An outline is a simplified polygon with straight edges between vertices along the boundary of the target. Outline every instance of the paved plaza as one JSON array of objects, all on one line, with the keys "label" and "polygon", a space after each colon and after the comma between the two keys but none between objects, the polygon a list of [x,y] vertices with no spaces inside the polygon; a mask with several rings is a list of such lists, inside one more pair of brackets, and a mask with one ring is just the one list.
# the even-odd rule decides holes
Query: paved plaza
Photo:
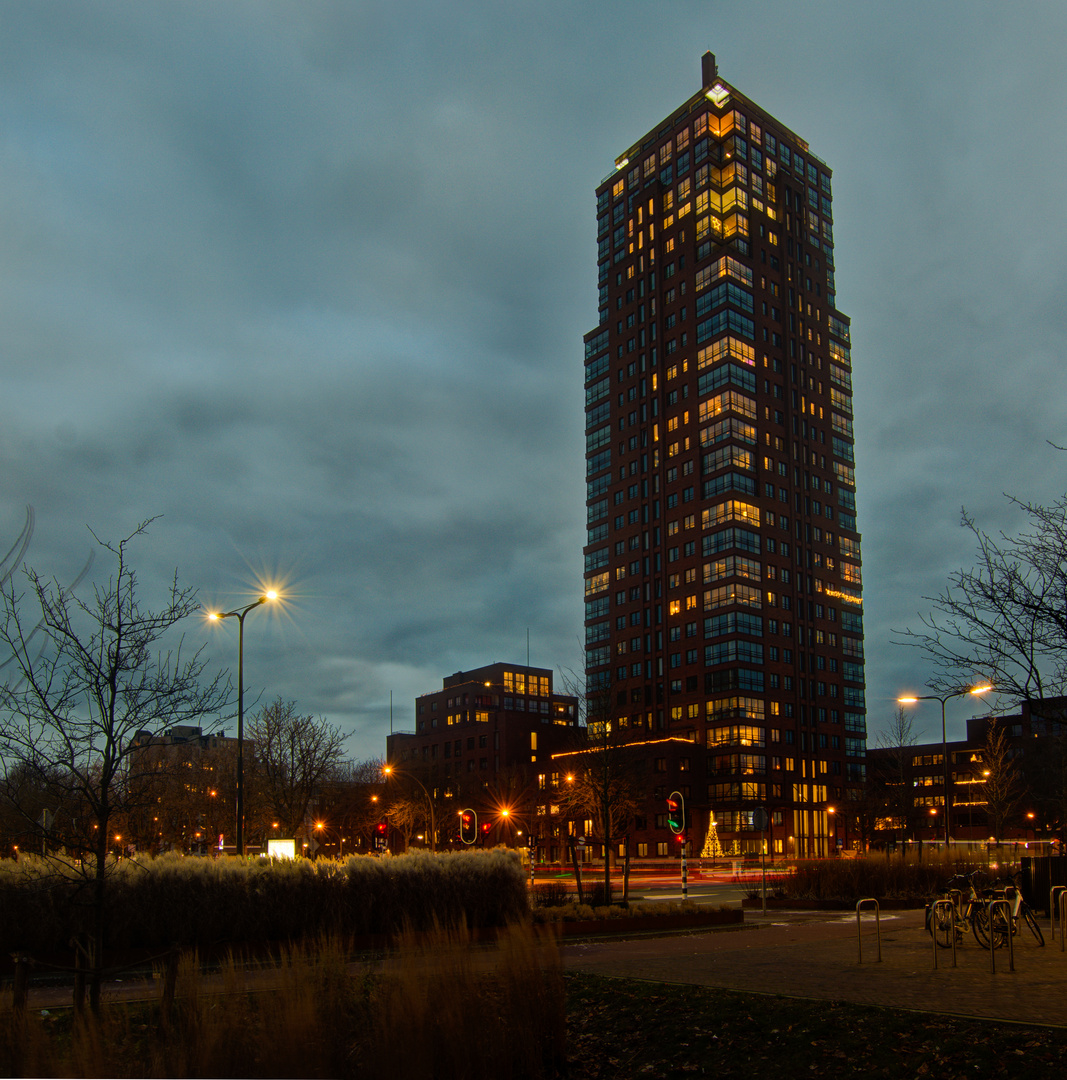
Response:
[{"label": "paved plaza", "polygon": [[1059,938],[1051,942],[1048,919],[1041,921],[1047,944],[1040,949],[1026,931],[1015,936],[1014,971],[1009,970],[1007,949],[996,950],[996,973],[990,971],[990,956],[970,937],[958,946],[954,969],[951,949],[939,949],[935,971],[931,939],[923,929],[924,913],[920,911],[882,912],[880,920],[882,962],[877,962],[877,937],[874,916],[863,917],[861,965],[855,913],[746,912],[744,929],[619,940],[607,939],[568,944],[563,948],[564,968],[571,971],[672,983],[687,983],[764,994],[831,1000],[949,1014],[1067,1026],[1067,953],[1061,952]]}]

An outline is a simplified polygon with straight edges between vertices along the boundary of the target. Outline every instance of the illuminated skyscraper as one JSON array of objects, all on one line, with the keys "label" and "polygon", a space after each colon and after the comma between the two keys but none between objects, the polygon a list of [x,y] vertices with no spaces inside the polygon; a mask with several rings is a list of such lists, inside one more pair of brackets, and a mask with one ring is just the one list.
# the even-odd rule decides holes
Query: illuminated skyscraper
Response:
[{"label": "illuminated skyscraper", "polygon": [[597,190],[599,321],[585,339],[588,542],[585,551],[587,686],[592,698],[607,702],[612,723],[646,736],[690,738],[693,753],[656,761],[647,815],[638,822],[639,855],[670,851],[659,799],[676,788],[688,796],[691,846],[698,854],[712,813],[726,850],[758,850],[758,807],[768,811],[774,850],[817,855],[844,838],[847,793],[864,779],[865,727],[860,538],[857,528],[849,319],[836,309],[831,169],[799,137],[719,77],[713,54],[706,53],[699,92],[624,152]]}]

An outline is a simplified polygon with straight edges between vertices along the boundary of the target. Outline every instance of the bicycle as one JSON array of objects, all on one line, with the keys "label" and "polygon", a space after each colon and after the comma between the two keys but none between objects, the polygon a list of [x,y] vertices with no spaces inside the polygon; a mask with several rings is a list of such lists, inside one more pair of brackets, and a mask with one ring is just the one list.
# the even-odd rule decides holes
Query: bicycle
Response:
[{"label": "bicycle", "polygon": [[[990,890],[979,892],[974,880],[981,873],[977,870],[968,875],[958,874],[949,880],[938,899],[949,900],[952,904],[951,911],[943,907],[935,907],[932,902],[926,906],[926,929],[934,938],[939,947],[950,948],[954,941],[959,942],[970,929],[979,945],[988,951],[990,945],[990,922],[988,902]],[[993,911],[992,934],[994,947],[998,948],[1006,943],[1008,934],[1007,922],[1002,911]]]},{"label": "bicycle", "polygon": [[1026,926],[1031,932],[1039,948],[1045,945],[1044,937],[1035,915],[1023,896],[1017,880],[1023,872],[1019,871],[1004,881],[1002,895],[1011,905],[1011,932],[1013,936],[1018,932],[1021,924]]}]

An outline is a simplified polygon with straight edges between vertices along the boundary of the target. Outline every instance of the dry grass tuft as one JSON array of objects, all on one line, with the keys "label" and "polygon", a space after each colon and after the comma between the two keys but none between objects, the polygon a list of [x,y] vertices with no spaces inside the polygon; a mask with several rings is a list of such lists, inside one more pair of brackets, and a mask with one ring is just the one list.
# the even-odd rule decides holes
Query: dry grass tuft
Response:
[{"label": "dry grass tuft", "polygon": [[339,938],[324,939],[314,947],[285,949],[269,971],[247,971],[231,959],[212,974],[203,974],[195,952],[185,955],[179,968],[173,1009],[164,1023],[159,1006],[105,1006],[99,1016],[13,1014],[10,995],[0,1001],[0,1071],[3,1075],[289,1077],[390,1077],[394,1080],[538,1080],[559,1075],[564,1064],[564,989],[558,949],[551,935],[519,923],[506,929],[494,947],[475,947],[464,924],[457,928],[405,933],[396,952],[376,967],[353,963]]}]

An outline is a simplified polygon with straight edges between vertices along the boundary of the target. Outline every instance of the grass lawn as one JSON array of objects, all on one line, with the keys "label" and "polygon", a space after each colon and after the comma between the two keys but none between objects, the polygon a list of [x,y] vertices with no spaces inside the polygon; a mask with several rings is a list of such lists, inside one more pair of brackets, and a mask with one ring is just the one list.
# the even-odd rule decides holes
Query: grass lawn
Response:
[{"label": "grass lawn", "polygon": [[967,1077],[1044,1078],[1067,1076],[1067,1030],[953,1018],[847,1004],[745,994],[704,987],[661,984],[567,973],[567,1053],[571,1080],[632,1080],[698,1077],[792,1080],[797,1077],[935,1077],[939,1080]]}]

